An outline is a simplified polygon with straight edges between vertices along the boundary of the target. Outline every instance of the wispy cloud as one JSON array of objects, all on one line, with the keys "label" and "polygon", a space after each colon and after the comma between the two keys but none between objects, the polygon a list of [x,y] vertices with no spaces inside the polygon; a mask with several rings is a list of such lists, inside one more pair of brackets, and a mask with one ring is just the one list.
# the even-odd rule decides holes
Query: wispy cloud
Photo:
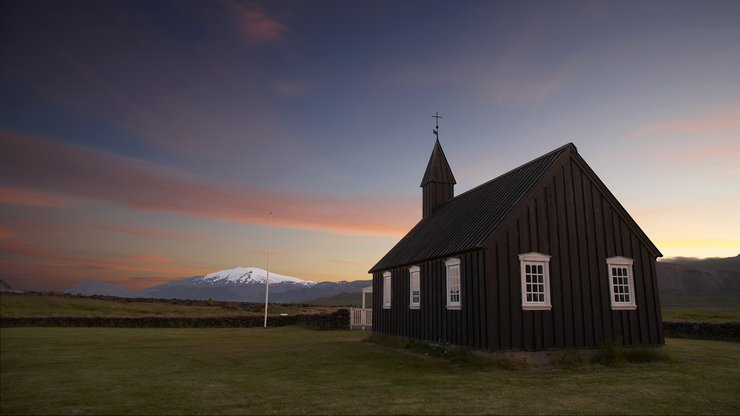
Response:
[{"label": "wispy cloud", "polygon": [[133,256],[127,256],[132,260],[139,262],[159,264],[170,263],[174,262],[175,260],[171,258],[162,256],[144,255],[135,255]]},{"label": "wispy cloud", "polygon": [[22,236],[22,238],[35,237],[47,238],[51,237],[56,238],[69,236],[81,232],[79,227],[66,224],[55,223],[44,220],[35,220],[15,219],[10,221],[5,225],[13,231],[13,235]]},{"label": "wispy cloud", "polygon": [[111,224],[100,224],[92,226],[100,230],[131,235],[133,236],[151,238],[171,240],[173,241],[196,242],[211,240],[216,237],[198,234],[197,234],[159,228],[150,228],[126,226]]},{"label": "wispy cloud", "polygon": [[575,73],[565,69],[563,69],[556,73],[545,77],[541,77],[533,74],[529,75],[520,73],[516,74],[513,73],[503,77],[496,77],[490,85],[491,93],[498,104],[509,104],[536,107],[542,104],[553,96],[566,86],[575,75]]},{"label": "wispy cloud", "polygon": [[630,132],[624,136],[626,141],[640,141],[641,151],[636,155],[630,156],[648,160],[652,163],[658,161],[673,166],[680,166],[683,173],[691,171],[698,175],[697,167],[702,166],[702,175],[718,172],[732,175],[738,173],[737,168],[740,158],[740,106],[723,106],[700,114],[686,115],[647,124]]},{"label": "wispy cloud", "polygon": [[[54,196],[28,189],[16,187],[0,186],[0,204],[8,204],[35,207],[63,207],[67,205],[65,200],[57,196]],[[6,178],[12,178],[12,173],[8,172]]]},{"label": "wispy cloud", "polygon": [[280,95],[288,97],[295,97],[305,95],[309,90],[308,84],[298,81],[285,80],[277,82],[273,85],[274,90]]},{"label": "wispy cloud", "polygon": [[83,270],[110,270],[134,272],[145,272],[153,274],[160,274],[184,276],[207,273],[213,270],[201,267],[191,267],[180,265],[168,265],[169,261],[165,257],[141,255],[137,256],[117,256],[79,253],[60,248],[47,246],[22,240],[0,241],[0,253],[21,258],[3,260],[6,262],[14,262],[20,264],[28,264],[22,258],[33,258],[30,264],[40,263],[47,266],[54,265],[64,267],[71,267]]},{"label": "wispy cloud", "polygon": [[[235,222],[263,224],[267,222],[267,212],[273,211],[276,226],[358,235],[400,236],[419,218],[415,201],[410,199],[401,205],[390,206],[380,198],[353,197],[341,198],[325,195],[287,194],[246,187],[230,187],[209,183],[183,171],[136,159],[105,152],[27,137],[8,131],[0,131],[0,143],[5,150],[0,157],[0,177],[13,178],[15,187],[32,190],[40,189],[72,197],[107,201],[141,211],[170,212]],[[32,165],[35,169],[22,169]]]},{"label": "wispy cloud", "polygon": [[[324,169],[321,154],[307,147],[304,141],[294,136],[281,113],[273,108],[274,93],[288,95],[302,94],[305,87],[299,83],[281,82],[262,68],[254,57],[255,52],[243,47],[244,37],[253,42],[273,42],[279,40],[287,30],[284,25],[254,5],[228,0],[217,2],[179,2],[175,7],[185,10],[194,24],[208,27],[196,48],[191,49],[170,37],[168,25],[161,25],[141,7],[124,4],[114,5],[93,2],[82,7],[65,8],[61,15],[76,22],[71,26],[47,13],[35,13],[30,27],[45,28],[41,30],[18,30],[12,33],[15,43],[26,48],[9,48],[3,57],[14,64],[3,68],[3,79],[8,84],[74,119],[95,121],[88,131],[86,139],[101,135],[95,146],[120,148],[124,145],[167,155],[171,163],[184,165],[220,163],[219,173],[258,176],[277,163]],[[256,158],[246,165],[243,157],[257,148],[271,159]],[[32,49],[39,53],[27,54],[24,49]]]},{"label": "wispy cloud", "polygon": [[693,162],[703,162],[716,163],[725,160],[734,161],[736,164],[740,158],[740,140],[736,139],[732,139],[728,141],[716,142],[701,142],[670,146],[666,146],[666,148],[661,150],[664,159],[675,164],[683,164]]},{"label": "wispy cloud", "polygon": [[628,139],[634,139],[666,134],[683,135],[700,135],[722,133],[740,130],[740,106],[731,106],[729,107],[719,108],[712,111],[697,115],[691,115],[662,121],[646,125],[626,135]]},{"label": "wispy cloud", "polygon": [[287,28],[282,23],[275,19],[268,16],[263,12],[255,8],[236,1],[226,1],[227,9],[234,13],[238,23],[238,28],[248,43],[254,43],[275,42],[281,40],[287,31]]}]

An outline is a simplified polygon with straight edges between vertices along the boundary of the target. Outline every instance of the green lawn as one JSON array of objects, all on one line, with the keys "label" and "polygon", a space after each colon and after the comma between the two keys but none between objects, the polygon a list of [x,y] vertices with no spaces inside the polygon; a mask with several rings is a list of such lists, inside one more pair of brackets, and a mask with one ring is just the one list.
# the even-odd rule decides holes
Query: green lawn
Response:
[{"label": "green lawn", "polygon": [[0,414],[195,414],[280,413],[295,414],[318,413],[560,413],[603,414],[628,413],[739,414],[740,406],[740,344],[711,341],[668,339],[666,349],[678,362],[627,365],[618,369],[591,365],[577,369],[532,369],[511,371],[494,368],[471,368],[362,341],[368,333],[343,331],[316,332],[292,327],[275,328],[219,329],[28,328],[0,328]]},{"label": "green lawn", "polygon": [[707,322],[740,322],[740,308],[690,308],[664,307],[662,313],[662,317],[664,321],[684,321]]},{"label": "green lawn", "polygon": [[[1,294],[0,299],[0,315],[4,317],[131,317],[158,316],[193,317],[201,317],[247,315],[260,315],[264,313],[261,305],[250,305],[251,309],[242,309],[238,303],[229,303],[230,307],[217,306],[206,306],[178,305],[165,302],[123,302],[119,301],[78,297],[28,294],[21,295],[13,294]],[[336,311],[336,307],[306,307],[294,305],[270,304],[268,311],[271,314],[289,313],[287,314],[330,312]]]}]

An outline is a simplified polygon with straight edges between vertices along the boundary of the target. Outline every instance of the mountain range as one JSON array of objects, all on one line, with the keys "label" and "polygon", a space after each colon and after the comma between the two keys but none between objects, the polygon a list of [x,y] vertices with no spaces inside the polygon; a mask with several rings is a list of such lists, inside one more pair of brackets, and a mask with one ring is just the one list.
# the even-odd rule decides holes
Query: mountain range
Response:
[{"label": "mountain range", "polygon": [[735,257],[698,259],[692,258],[670,258],[657,262],[656,267],[661,300],[661,306],[666,307],[707,307],[736,308],[740,307],[740,255]]},{"label": "mountain range", "polygon": [[[100,295],[137,298],[175,298],[205,300],[209,299],[216,300],[250,302],[263,302],[265,297],[265,282],[267,278],[267,271],[254,267],[238,267],[208,274],[204,276],[197,276],[169,282],[137,291],[131,291],[120,286],[93,280],[87,279],[65,290],[65,294]],[[308,302],[314,299],[331,297],[344,293],[360,293],[362,288],[372,285],[370,280],[327,282],[314,282],[270,272],[269,297],[271,302],[282,303]]]},{"label": "mountain range", "polygon": [[[656,262],[658,282],[663,305],[667,305],[740,306],[740,255],[735,257],[698,259],[690,258],[672,258]],[[124,297],[205,299],[252,302],[264,302],[266,271],[256,267],[238,267],[201,276],[196,276],[170,282],[136,291],[130,291],[122,287],[94,280],[85,280],[64,291],[71,294],[102,295]],[[336,303],[359,303],[361,289],[372,284],[371,280],[328,282],[313,282],[293,277],[270,273],[270,302],[287,303],[293,302],[306,303],[316,302],[331,304]]]}]

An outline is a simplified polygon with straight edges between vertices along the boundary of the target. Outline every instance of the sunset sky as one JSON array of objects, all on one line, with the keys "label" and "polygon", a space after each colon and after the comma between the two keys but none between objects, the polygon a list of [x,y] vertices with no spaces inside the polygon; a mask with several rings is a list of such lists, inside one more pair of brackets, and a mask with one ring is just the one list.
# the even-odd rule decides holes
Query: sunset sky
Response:
[{"label": "sunset sky", "polygon": [[460,193],[570,141],[665,256],[726,257],[740,253],[740,1],[443,1],[236,1],[17,1],[0,2],[0,277],[19,290],[59,290],[89,278],[138,289],[171,280],[239,266],[267,267],[268,212],[273,211],[271,271],[316,281],[368,279],[367,270],[421,218],[421,179],[434,143],[434,111],[441,113],[440,139],[458,183],[454,192]]}]

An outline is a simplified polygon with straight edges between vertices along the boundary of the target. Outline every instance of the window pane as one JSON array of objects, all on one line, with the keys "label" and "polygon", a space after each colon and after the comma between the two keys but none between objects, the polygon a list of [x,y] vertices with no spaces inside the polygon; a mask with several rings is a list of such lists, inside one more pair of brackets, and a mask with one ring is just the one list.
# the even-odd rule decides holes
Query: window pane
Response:
[{"label": "window pane", "polygon": [[391,301],[391,278],[389,275],[385,276],[384,275],[383,286],[383,301],[386,306],[390,305]]}]

